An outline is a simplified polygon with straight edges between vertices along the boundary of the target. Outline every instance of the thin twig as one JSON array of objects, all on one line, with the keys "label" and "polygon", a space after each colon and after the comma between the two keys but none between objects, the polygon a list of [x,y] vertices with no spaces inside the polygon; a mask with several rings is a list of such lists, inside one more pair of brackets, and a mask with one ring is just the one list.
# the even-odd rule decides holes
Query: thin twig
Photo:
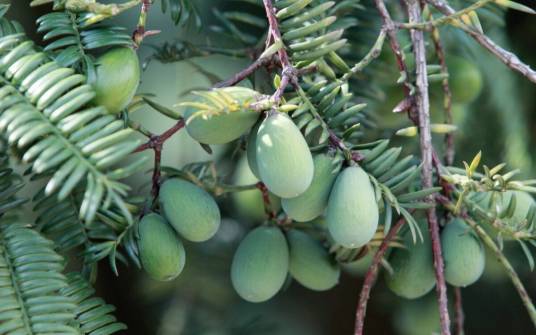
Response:
[{"label": "thin twig", "polygon": [[397,27],[405,29],[412,29],[431,30],[436,27],[454,22],[461,18],[463,16],[487,5],[495,0],[480,0],[463,9],[441,17],[433,20],[422,22],[396,23]]},{"label": "thin twig", "polygon": [[256,184],[256,188],[260,191],[262,195],[265,212],[268,218],[268,219],[272,219],[276,217],[276,214],[272,206],[269,192],[266,186],[263,182],[260,181]]},{"label": "thin twig", "polygon": [[[499,46],[487,36],[472,28],[459,22],[458,26],[469,35],[478,43],[494,55],[502,62],[510,68],[518,72],[534,83],[536,83],[536,72],[528,65],[524,63],[514,54],[506,50]],[[445,15],[451,15],[456,12],[448,3],[447,1],[439,0],[425,0]]]},{"label": "thin twig", "polygon": [[[297,72],[291,63],[286,48],[282,47],[277,52],[282,68],[282,76],[280,84],[278,88],[272,97],[272,98],[276,106],[279,103],[286,88],[289,84],[297,85]],[[270,42],[275,43],[282,40],[282,38],[275,10],[272,3],[272,0],[263,0],[265,10],[269,25],[268,36],[266,46],[267,47]]]},{"label": "thin twig", "polygon": [[367,306],[371,291],[374,285],[378,275],[379,266],[389,246],[389,244],[396,236],[396,235],[405,222],[405,218],[400,218],[385,237],[374,256],[365,276],[364,282],[360,292],[356,314],[355,330],[354,335],[362,335],[363,333]]},{"label": "thin twig", "polygon": [[138,49],[145,37],[158,34],[161,31],[157,30],[146,30],[146,24],[149,10],[152,4],[152,0],[143,0],[137,25],[136,29],[133,33],[132,38],[134,42],[135,47]]},{"label": "thin twig", "polygon": [[152,135],[149,141],[139,146],[134,152],[140,152],[149,149],[153,149],[154,153],[154,165],[152,179],[152,193],[153,199],[156,199],[159,193],[160,184],[161,168],[161,156],[163,145],[170,137],[176,133],[186,125],[184,119],[180,119],[177,123],[167,130],[160,135]]},{"label": "thin twig", "polygon": [[248,77],[260,68],[266,66],[272,62],[272,57],[264,57],[256,60],[246,68],[232,76],[232,77],[224,81],[218,83],[213,87],[217,88],[221,88],[226,87],[233,86],[240,82]]},{"label": "thin twig", "polygon": [[350,71],[344,74],[341,78],[342,81],[346,81],[353,75],[360,72],[367,66],[375,59],[380,55],[385,41],[386,33],[386,29],[381,29],[375,42],[373,46],[365,56],[357,63],[352,67]]},{"label": "thin twig", "polygon": [[464,335],[464,320],[465,318],[463,309],[462,296],[461,288],[460,287],[456,287],[454,288],[455,298],[455,311],[456,335]]},{"label": "thin twig", "polygon": [[[453,123],[452,112],[452,94],[450,89],[448,73],[448,68],[446,61],[444,49],[441,40],[439,29],[435,26],[432,30],[431,34],[434,47],[441,69],[441,74],[445,76],[442,81],[443,97],[443,105],[445,116],[445,121],[448,125]],[[448,167],[453,164],[455,154],[454,139],[454,132],[448,132],[445,136],[445,144],[446,148],[445,157],[445,162]],[[428,11],[429,18],[433,20],[433,15]]]},{"label": "thin twig", "polygon": [[[416,73],[416,82],[415,105],[418,112],[420,141],[422,165],[422,183],[423,188],[433,187],[433,148],[430,125],[430,118],[426,54],[426,52],[423,32],[419,30],[411,30],[411,38],[415,57]],[[427,217],[431,238],[437,291],[442,335],[450,335],[450,321],[448,312],[447,291],[444,275],[444,265],[439,234],[439,226],[435,207],[432,207],[427,210]],[[410,22],[421,22],[421,9],[418,0],[406,0],[409,18]],[[426,202],[436,203],[432,195],[426,198]]]}]

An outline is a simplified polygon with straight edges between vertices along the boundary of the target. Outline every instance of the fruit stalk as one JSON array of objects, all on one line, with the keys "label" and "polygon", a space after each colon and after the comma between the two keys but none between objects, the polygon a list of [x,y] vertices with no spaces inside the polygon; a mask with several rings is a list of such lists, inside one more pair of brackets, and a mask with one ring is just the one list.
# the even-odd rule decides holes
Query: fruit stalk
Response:
[{"label": "fruit stalk", "polygon": [[[426,54],[423,31],[417,30],[410,30],[415,59],[416,69],[416,90],[414,102],[418,113],[421,156],[423,166],[421,175],[423,188],[433,187],[433,148],[430,125],[430,118]],[[450,335],[450,320],[448,310],[447,291],[444,274],[444,262],[442,254],[439,232],[439,226],[437,217],[435,207],[431,207],[427,212],[427,218],[430,232],[434,262],[434,267],[436,279],[436,289],[438,296],[441,330],[441,335]],[[415,0],[406,0],[408,14],[410,22],[421,22],[421,10],[419,1]],[[433,195],[426,197],[426,202],[435,203]]]},{"label": "fruit stalk", "polygon": [[158,195],[159,191],[161,171],[161,156],[163,145],[170,137],[176,133],[185,126],[185,121],[181,118],[177,123],[167,130],[160,135],[154,135],[150,137],[149,141],[139,146],[134,152],[140,152],[149,149],[154,149],[154,165],[152,179],[152,195],[155,200]]},{"label": "fruit stalk", "polygon": [[361,335],[363,334],[367,305],[370,295],[371,290],[374,285],[378,275],[379,265],[389,246],[390,241],[394,239],[398,232],[405,222],[405,218],[400,218],[397,222],[390,230],[383,240],[374,257],[368,269],[360,292],[356,314],[355,330],[354,335]]}]

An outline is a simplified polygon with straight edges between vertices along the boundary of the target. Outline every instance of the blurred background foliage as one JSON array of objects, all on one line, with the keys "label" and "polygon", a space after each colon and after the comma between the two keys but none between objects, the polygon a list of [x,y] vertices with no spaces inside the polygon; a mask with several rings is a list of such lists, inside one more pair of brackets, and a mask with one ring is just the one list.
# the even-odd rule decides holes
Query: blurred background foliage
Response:
[{"label": "blurred background foliage", "polygon": [[[99,293],[116,306],[118,318],[129,325],[128,334],[187,335],[239,335],[246,334],[309,335],[352,334],[357,297],[370,256],[346,266],[340,284],[329,292],[320,293],[309,291],[290,281],[283,292],[267,303],[255,305],[241,301],[231,287],[229,273],[231,257],[240,239],[259,217],[262,206],[259,194],[254,192],[236,198],[221,198],[220,206],[226,218],[216,238],[204,243],[187,245],[188,257],[184,273],[175,281],[168,283],[154,282],[136,268],[120,267],[120,280],[116,279],[106,262],[102,262],[97,285]],[[454,104],[453,109],[455,121],[459,128],[456,134],[457,161],[470,160],[479,150],[483,150],[483,162],[489,166],[505,160],[511,168],[520,168],[525,176],[535,176],[536,114],[536,86],[513,73],[463,35],[450,28],[442,29],[442,36],[447,42],[448,58],[453,60],[450,68],[455,101],[464,96],[469,85],[478,92],[473,100]],[[166,106],[172,106],[183,99],[193,89],[208,88],[246,66],[251,60],[232,55],[243,47],[227,35],[207,28],[218,24],[212,8],[233,5],[233,1],[204,0],[193,2],[203,24],[203,30],[197,28],[194,20],[188,21],[161,11],[160,1],[156,1],[150,12],[148,27],[162,32],[146,39],[139,50],[139,56],[145,67],[139,92],[154,94],[154,100]],[[485,275],[479,282],[463,290],[467,334],[528,334],[534,331],[517,295],[496,261],[489,254]],[[393,295],[380,278],[373,292],[367,315],[366,334],[430,335],[438,330],[438,316],[434,292],[417,301],[405,301]],[[393,132],[410,124],[403,115],[392,115],[391,110],[401,99],[401,88],[394,85],[397,75],[390,52],[383,52],[380,65],[372,65],[369,81],[363,80],[358,88],[369,105],[369,111],[378,127],[368,136],[390,138],[409,152],[414,152],[417,144],[415,138],[396,137]],[[230,181],[246,184],[252,182],[252,176],[233,177],[233,171],[248,168],[241,156],[243,151],[235,147],[215,147],[211,157],[183,131],[165,144],[162,164],[173,167],[181,167],[188,163],[214,159]],[[484,30],[501,45],[511,49],[530,65],[536,67],[536,19],[520,12],[508,11],[502,22],[490,24],[483,20]],[[11,15],[22,23],[34,40],[40,42],[41,38],[36,34],[35,19],[44,12],[42,7],[30,10],[25,1],[12,1]],[[133,113],[132,118],[157,133],[169,127],[174,121],[143,107]],[[507,253],[515,265],[532,296],[536,298],[536,283],[519,248],[506,249]],[[440,85],[435,83],[432,87],[432,117],[440,123],[443,119]],[[131,10],[116,18],[115,23],[134,31],[138,12]],[[142,192],[147,192],[149,174],[132,178],[130,182]],[[364,53],[371,43],[351,47],[357,56]],[[224,49],[224,54],[214,55],[207,50]],[[442,137],[436,136],[437,147],[442,148]],[[257,86],[263,79],[262,72],[255,79]],[[521,2],[534,8],[534,2],[526,0]],[[238,7],[233,10],[247,10],[251,8]],[[359,34],[359,29],[353,29],[352,34]],[[373,41],[374,35],[363,39]],[[176,26],[172,20],[182,21]]]}]

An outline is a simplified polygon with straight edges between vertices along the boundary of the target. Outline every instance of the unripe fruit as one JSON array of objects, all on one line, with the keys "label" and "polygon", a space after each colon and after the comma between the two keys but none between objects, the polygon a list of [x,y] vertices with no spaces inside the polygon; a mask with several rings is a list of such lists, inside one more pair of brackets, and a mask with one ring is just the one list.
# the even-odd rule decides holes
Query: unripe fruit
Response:
[{"label": "unripe fruit", "polygon": [[379,211],[375,196],[375,193],[367,173],[357,166],[352,166],[343,170],[339,175],[336,180],[330,195],[327,208],[326,217],[328,229],[335,242],[345,247],[352,248],[362,247],[372,239],[378,226],[379,215]]},{"label": "unripe fruit", "polygon": [[234,100],[234,107],[225,107],[232,109],[223,111],[216,115],[205,116],[196,114],[200,111],[195,107],[190,107],[184,111],[184,116],[187,121],[186,128],[190,136],[199,142],[206,144],[224,144],[232,141],[238,138],[254,125],[260,115],[260,111],[253,110],[250,105],[255,102],[255,98],[259,95],[256,91],[242,87],[228,87],[226,88],[218,89]]},{"label": "unripe fruit", "polygon": [[168,281],[177,277],[183,270],[185,263],[185,251],[182,243],[176,233],[162,217],[156,214],[147,214],[139,223],[139,236],[138,245],[142,266],[152,278],[162,281]]},{"label": "unripe fruit", "polygon": [[435,278],[433,264],[433,258],[430,240],[428,236],[424,234],[424,242],[418,241],[415,245],[411,239],[411,234],[407,234],[405,240],[406,249],[395,249],[390,256],[388,261],[392,268],[393,274],[386,272],[386,285],[397,295],[409,299],[415,299],[425,295],[435,286]]},{"label": "unripe fruit", "polygon": [[477,281],[483,273],[485,265],[485,253],[480,241],[466,224],[461,219],[455,219],[446,225],[441,234],[441,242],[445,266],[445,278],[448,283],[454,286],[463,287],[467,286]]},{"label": "unripe fruit", "polygon": [[238,294],[244,299],[251,302],[263,302],[273,297],[282,287],[286,279],[289,267],[289,252],[286,240],[279,228],[262,226],[255,229],[248,234],[241,242],[233,258],[231,269],[231,279],[233,286]]},{"label": "unripe fruit", "polygon": [[475,64],[463,58],[457,57],[451,57],[448,62],[449,78],[449,83],[451,88],[453,101],[457,103],[469,103],[475,100],[481,94],[483,80],[481,72]]},{"label": "unripe fruit", "polygon": [[312,181],[314,170],[313,159],[307,144],[304,138],[296,126],[288,116],[280,113],[276,113],[268,116],[261,125],[257,134],[256,147],[256,159],[260,178],[266,185],[269,190],[276,195],[283,198],[290,198],[295,197],[303,193],[310,185]]},{"label": "unripe fruit", "polygon": [[282,206],[289,217],[299,222],[306,222],[314,219],[323,213],[327,205],[330,192],[339,170],[339,166],[334,162],[334,158],[324,154],[320,154],[315,156],[313,160],[314,164],[314,170],[313,181],[307,190],[297,197],[285,199],[282,200]]},{"label": "unripe fruit", "polygon": [[[262,193],[258,189],[246,190],[248,191],[233,192],[232,195],[233,204],[239,215],[239,216],[251,221],[260,221],[266,218]],[[246,157],[242,157],[238,162],[233,180],[235,185],[249,185],[258,182],[258,180],[253,174],[249,167]],[[281,207],[281,200],[272,194],[269,196],[271,208],[277,212]]]},{"label": "unripe fruit", "polygon": [[304,286],[312,290],[321,291],[327,290],[335,286],[338,282],[340,274],[340,268],[330,257],[328,251],[324,248],[320,242],[314,239],[302,231],[294,230],[290,230],[287,235],[290,251],[290,258],[289,269],[291,276]]},{"label": "unripe fruit", "polygon": [[125,47],[121,47],[110,50],[97,59],[96,74],[96,78],[93,84],[96,94],[94,101],[96,104],[106,107],[109,113],[115,114],[120,112],[125,109],[134,96],[138,87],[140,79],[140,67],[138,57],[136,53],[133,49]]},{"label": "unripe fruit", "polygon": [[166,218],[177,232],[186,239],[193,242],[202,242],[211,238],[217,231],[220,225],[220,211],[214,199],[203,189],[187,181],[179,179],[169,179],[161,186],[159,198],[163,212]]},{"label": "unripe fruit", "polygon": [[536,205],[536,203],[534,199],[529,193],[521,191],[506,191],[503,195],[503,199],[502,203],[504,208],[508,208],[507,207],[512,199],[512,196],[516,195],[515,196],[516,205],[512,217],[508,219],[516,223],[526,220],[526,218],[531,207],[532,206]]}]

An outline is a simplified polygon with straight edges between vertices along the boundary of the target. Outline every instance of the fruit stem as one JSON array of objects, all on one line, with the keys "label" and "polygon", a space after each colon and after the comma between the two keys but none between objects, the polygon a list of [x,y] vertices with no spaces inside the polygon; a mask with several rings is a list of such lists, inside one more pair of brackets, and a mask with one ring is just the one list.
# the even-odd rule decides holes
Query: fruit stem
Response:
[{"label": "fruit stem", "polygon": [[265,212],[269,219],[272,219],[276,217],[276,213],[275,212],[272,208],[268,189],[264,183],[259,181],[256,185],[256,186],[260,191],[262,195],[264,206]]},{"label": "fruit stem", "polygon": [[158,197],[160,185],[161,169],[161,156],[163,145],[170,137],[176,133],[185,126],[185,122],[183,118],[182,118],[170,128],[159,135],[154,135],[150,137],[149,141],[139,146],[134,152],[140,152],[149,149],[153,149],[154,153],[154,165],[152,179],[152,190],[153,202]]},{"label": "fruit stem", "polygon": [[360,292],[356,314],[356,318],[354,335],[363,335],[364,324],[367,306],[368,301],[370,297],[370,293],[376,281],[380,264],[391,242],[396,236],[401,227],[405,224],[405,220],[402,216],[396,223],[389,231],[389,232],[385,237],[374,256],[365,276],[364,282]]},{"label": "fruit stem", "polygon": [[[421,175],[423,188],[433,187],[434,151],[431,134],[428,83],[427,71],[426,50],[423,31],[414,29],[410,31],[415,59],[416,73],[416,88],[415,93],[414,106],[418,114],[418,123],[420,139],[422,166],[423,166]],[[442,254],[439,232],[439,226],[435,206],[427,209],[427,217],[431,239],[434,262],[434,266],[440,318],[441,330],[441,335],[450,335],[450,320],[448,310],[447,289],[444,274],[444,262]],[[410,23],[421,22],[421,8],[418,0],[406,0],[408,15]],[[433,204],[435,201],[433,195],[426,197],[426,201]]]}]

